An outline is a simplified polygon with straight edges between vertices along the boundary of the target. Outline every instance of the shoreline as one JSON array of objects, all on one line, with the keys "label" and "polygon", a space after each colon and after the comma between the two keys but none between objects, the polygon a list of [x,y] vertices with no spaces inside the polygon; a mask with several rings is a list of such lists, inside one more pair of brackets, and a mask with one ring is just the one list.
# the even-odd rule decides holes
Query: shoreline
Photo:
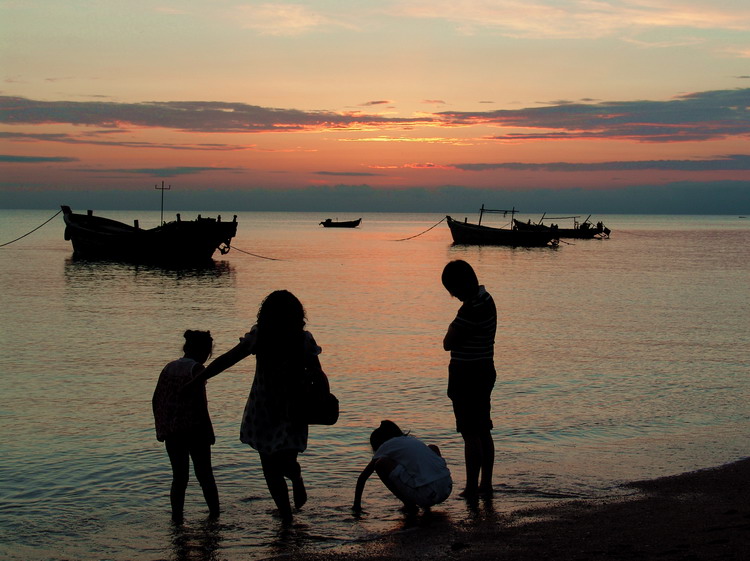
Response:
[{"label": "shoreline", "polygon": [[[519,510],[506,514],[494,514],[491,500],[478,503],[475,520],[458,524],[448,521],[437,512],[422,514],[405,530],[389,534],[368,543],[351,545],[325,552],[294,551],[293,559],[305,561],[336,561],[352,559],[367,561],[434,559],[471,561],[622,560],[746,560],[750,554],[750,457],[722,466],[644,481],[631,482],[621,487],[634,490],[632,495],[610,499],[572,500],[552,505]],[[287,554],[272,559],[290,559]]]}]

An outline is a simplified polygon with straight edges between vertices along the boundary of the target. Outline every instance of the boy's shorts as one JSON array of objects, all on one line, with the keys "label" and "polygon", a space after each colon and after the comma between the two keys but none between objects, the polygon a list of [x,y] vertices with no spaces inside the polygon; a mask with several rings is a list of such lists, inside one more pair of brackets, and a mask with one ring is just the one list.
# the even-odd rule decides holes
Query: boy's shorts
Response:
[{"label": "boy's shorts", "polygon": [[458,433],[473,433],[489,431],[494,427],[491,418],[491,395],[496,379],[496,372],[492,362],[471,364],[471,365],[460,365],[450,364],[449,369],[449,380],[448,395],[452,402]]},{"label": "boy's shorts", "polygon": [[402,465],[398,464],[391,472],[389,478],[392,484],[396,487],[403,498],[416,504],[422,507],[429,507],[440,503],[446,500],[452,491],[452,480],[450,474],[444,477],[424,485],[415,487],[413,485],[412,476],[406,471]]}]

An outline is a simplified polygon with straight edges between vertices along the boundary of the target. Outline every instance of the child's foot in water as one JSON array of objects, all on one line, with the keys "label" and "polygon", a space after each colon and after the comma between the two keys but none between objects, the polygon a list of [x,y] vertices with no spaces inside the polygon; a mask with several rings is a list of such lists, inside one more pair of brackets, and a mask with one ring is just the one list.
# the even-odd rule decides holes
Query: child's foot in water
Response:
[{"label": "child's foot in water", "polygon": [[483,484],[479,486],[478,492],[482,497],[489,498],[494,494],[494,490],[491,484],[487,485]]},{"label": "child's foot in water", "polygon": [[293,496],[295,508],[300,509],[307,501],[307,495],[305,486],[301,477],[292,480],[293,490]]},{"label": "child's foot in water", "polygon": [[475,488],[468,488],[468,487],[459,493],[459,497],[466,499],[473,499],[477,497],[479,493],[479,491]]}]

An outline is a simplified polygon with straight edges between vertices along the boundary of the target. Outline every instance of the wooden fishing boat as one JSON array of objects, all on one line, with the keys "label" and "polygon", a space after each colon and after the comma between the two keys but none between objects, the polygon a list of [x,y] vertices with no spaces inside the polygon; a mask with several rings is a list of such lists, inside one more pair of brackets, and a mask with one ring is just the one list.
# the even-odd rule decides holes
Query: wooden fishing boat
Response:
[{"label": "wooden fishing boat", "polygon": [[561,228],[556,224],[547,225],[542,223],[545,218],[544,214],[538,223],[523,222],[513,218],[514,228],[527,231],[554,231],[561,238],[590,239],[601,239],[610,237],[611,230],[605,227],[601,221],[594,224],[589,220],[591,215],[583,222],[578,221],[579,216],[546,218],[549,220],[558,220],[573,219],[573,228]]},{"label": "wooden fishing boat", "polygon": [[348,221],[335,221],[329,218],[319,223],[324,227],[329,228],[355,228],[359,226],[361,222],[362,218],[356,220]]},{"label": "wooden fishing boat", "polygon": [[510,228],[497,228],[480,225],[484,213],[508,213],[515,214],[517,210],[498,210],[486,209],[481,205],[479,224],[458,221],[447,215],[446,219],[455,244],[478,245],[498,245],[516,247],[556,247],[560,240],[554,232],[546,231],[529,231]]},{"label": "wooden fishing boat", "polygon": [[220,218],[204,218],[199,215],[196,220],[183,221],[178,213],[175,221],[163,223],[159,226],[149,229],[141,229],[137,220],[132,226],[115,220],[97,216],[90,210],[85,214],[73,213],[69,206],[61,206],[66,227],[64,237],[73,243],[74,257],[89,259],[102,259],[155,264],[197,264],[210,262],[216,249],[223,255],[229,251],[232,238],[236,235],[237,227],[236,214],[231,222],[222,222]]}]

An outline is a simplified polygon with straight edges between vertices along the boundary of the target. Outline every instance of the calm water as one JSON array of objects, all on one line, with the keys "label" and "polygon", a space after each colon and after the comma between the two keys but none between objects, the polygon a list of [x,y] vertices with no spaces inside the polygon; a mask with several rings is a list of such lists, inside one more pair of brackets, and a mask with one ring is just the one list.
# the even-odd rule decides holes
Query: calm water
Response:
[{"label": "calm water", "polygon": [[[448,355],[441,348],[442,335],[458,307],[439,284],[442,267],[449,259],[468,259],[497,302],[500,319],[495,356],[499,375],[493,399],[497,454],[495,511],[503,512],[549,500],[612,494],[618,483],[719,465],[749,455],[750,219],[726,217],[599,216],[613,231],[612,240],[568,243],[555,250],[453,247],[445,223],[410,241],[393,241],[423,232],[443,217],[438,215],[366,214],[358,230],[329,230],[318,227],[322,214],[241,213],[235,247],[275,261],[232,250],[209,271],[174,271],[126,265],[72,261],[61,217],[24,239],[0,249],[0,396],[0,557],[11,560],[256,559],[279,553],[341,547],[404,528],[397,501],[373,478],[363,499],[367,515],[356,521],[349,511],[356,475],[369,459],[368,435],[386,417],[443,450],[459,489],[463,484],[462,449],[445,392]],[[334,427],[312,427],[309,449],[301,458],[310,499],[291,531],[281,531],[261,474],[257,454],[238,441],[239,421],[255,367],[252,357],[209,383],[208,392],[217,438],[213,459],[224,510],[220,524],[210,526],[197,482],[190,480],[184,531],[174,531],[169,522],[168,490],[171,477],[167,455],[154,436],[149,399],[161,367],[179,355],[185,328],[211,329],[220,354],[250,327],[262,297],[278,287],[294,291],[307,307],[310,329],[324,350],[321,360],[342,403],[341,421]],[[0,244],[24,234],[55,213],[51,211],[0,211]],[[476,512],[453,496],[436,510],[451,523],[470,523]],[[160,213],[107,212],[106,216],[155,226]]]}]

